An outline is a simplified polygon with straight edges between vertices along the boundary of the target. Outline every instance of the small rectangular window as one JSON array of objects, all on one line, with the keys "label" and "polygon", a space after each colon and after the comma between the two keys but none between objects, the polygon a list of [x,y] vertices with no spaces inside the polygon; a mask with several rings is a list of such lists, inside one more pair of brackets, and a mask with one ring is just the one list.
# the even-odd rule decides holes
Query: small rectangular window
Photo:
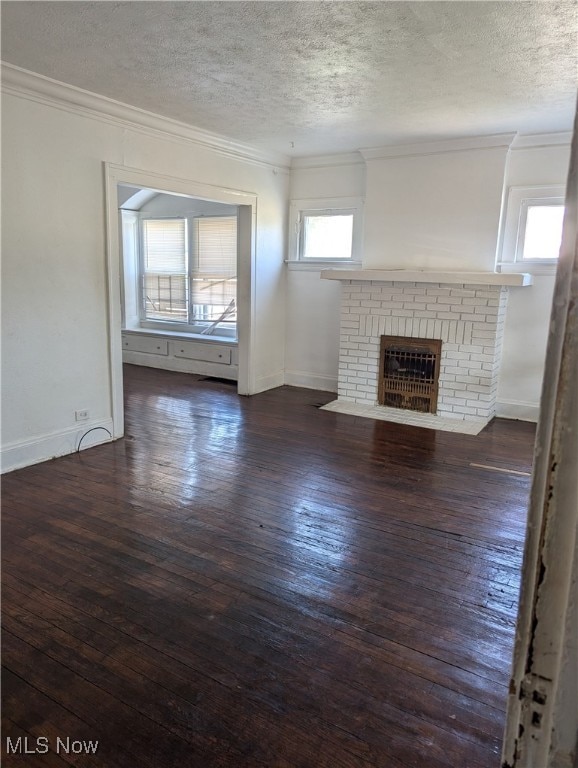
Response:
[{"label": "small rectangular window", "polygon": [[565,206],[564,187],[560,185],[529,186],[510,187],[501,225],[498,270],[506,272],[530,272],[534,274],[555,274],[561,244]]},{"label": "small rectangular window", "polygon": [[564,212],[564,205],[558,204],[541,203],[537,201],[525,201],[525,217],[523,233],[523,240],[521,244],[521,259],[526,260],[540,260],[544,259],[553,260],[558,259],[561,243]]},{"label": "small rectangular window", "polygon": [[321,270],[332,267],[349,268],[361,262],[362,218],[363,202],[361,198],[345,198],[301,199],[291,200],[288,251],[288,262],[294,269]]},{"label": "small rectangular window", "polygon": [[333,260],[351,259],[353,243],[353,212],[325,213],[320,212],[310,213],[302,213],[300,253],[300,259],[326,259]]}]

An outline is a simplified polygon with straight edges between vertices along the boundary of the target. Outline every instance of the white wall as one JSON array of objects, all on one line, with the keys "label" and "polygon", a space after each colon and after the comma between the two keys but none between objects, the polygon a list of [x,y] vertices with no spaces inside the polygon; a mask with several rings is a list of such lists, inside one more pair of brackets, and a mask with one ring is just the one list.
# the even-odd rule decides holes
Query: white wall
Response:
[{"label": "white wall", "polygon": [[321,280],[319,271],[311,271],[291,270],[287,276],[287,334],[285,382],[288,384],[336,392],[339,351],[340,319],[340,299],[341,287],[338,281]]},{"label": "white wall", "polygon": [[504,335],[498,392],[497,411],[499,416],[537,422],[541,388],[544,371],[544,362],[555,276],[534,276],[534,285],[522,288],[510,288]]},{"label": "white wall", "polygon": [[[569,144],[517,148],[515,143],[508,154],[506,146],[452,151],[401,154],[391,157],[367,157],[366,181],[363,166],[353,164],[352,156],[333,157],[331,166],[321,158],[293,163],[290,198],[321,198],[329,196],[359,196],[365,198],[363,268],[444,268],[465,271],[494,271],[502,208],[509,186],[565,184],[569,158]],[[554,276],[536,275],[532,287],[510,289],[497,405],[499,416],[537,420]],[[308,386],[318,385],[336,392],[338,348],[337,334],[332,332],[338,321],[339,290],[319,283],[319,273],[290,271],[288,275],[287,364],[287,382]],[[544,142],[559,141],[559,137],[545,137]]]},{"label": "white wall", "polygon": [[[336,281],[325,281],[320,279],[320,271],[291,264],[288,269],[287,281],[286,372],[285,381],[289,384],[336,392],[339,350],[340,303],[340,284]],[[329,158],[295,160],[292,165],[290,199],[311,199],[364,197],[365,185],[365,165],[358,152]]]},{"label": "white wall", "polygon": [[[3,94],[3,253],[2,310],[3,468],[21,466],[75,450],[80,435],[91,426],[111,426],[111,397],[108,346],[103,161],[173,177],[250,192],[258,196],[255,283],[256,319],[254,352],[256,384],[262,389],[283,382],[285,326],[283,272],[288,174],[283,168],[246,159],[155,129],[139,129],[123,121],[70,105],[23,91],[21,97],[13,92]],[[81,424],[74,422],[77,409],[88,409],[91,419]]]},{"label": "white wall", "polygon": [[364,268],[377,268],[473,271],[494,271],[507,146],[457,151],[443,151],[427,154],[368,159],[363,262]]},{"label": "white wall", "polygon": [[146,213],[157,216],[213,215],[232,216],[237,215],[237,208],[230,205],[181,196],[159,193],[138,208],[140,213]]},{"label": "white wall", "polygon": [[[555,275],[538,275],[534,275],[534,283],[531,287],[511,289],[507,311],[498,395],[498,415],[535,421],[538,415],[540,395],[544,370],[544,362]],[[570,153],[569,144],[516,149],[515,143],[509,158],[505,183],[505,202],[510,186],[551,185],[566,184]]]},{"label": "white wall", "polygon": [[121,210],[119,214],[121,237],[120,242],[122,269],[121,293],[122,317],[122,329],[138,327],[140,320],[139,308],[140,304],[139,275],[139,258],[138,249],[139,225],[138,214],[131,210]]}]

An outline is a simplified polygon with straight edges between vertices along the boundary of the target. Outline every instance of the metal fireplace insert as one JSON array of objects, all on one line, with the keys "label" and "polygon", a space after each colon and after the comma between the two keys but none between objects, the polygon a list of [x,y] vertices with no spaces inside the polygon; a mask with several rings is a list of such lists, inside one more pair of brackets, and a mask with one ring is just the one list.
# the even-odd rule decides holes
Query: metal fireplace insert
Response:
[{"label": "metal fireplace insert", "polygon": [[381,336],[378,390],[378,401],[380,405],[397,408],[436,414],[437,406],[441,350],[441,340],[422,339],[405,337]]}]

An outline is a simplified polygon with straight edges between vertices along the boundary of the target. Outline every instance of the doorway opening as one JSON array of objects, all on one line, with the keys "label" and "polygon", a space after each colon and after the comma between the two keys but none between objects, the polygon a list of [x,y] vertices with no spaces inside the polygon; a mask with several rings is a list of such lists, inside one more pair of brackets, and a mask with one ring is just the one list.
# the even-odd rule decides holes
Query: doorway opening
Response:
[{"label": "doorway opening", "polygon": [[123,330],[156,331],[206,339],[218,339],[237,343],[237,236],[238,206],[118,184],[119,211],[121,224]]},{"label": "doorway opening", "polygon": [[238,394],[253,394],[254,376],[252,363],[254,256],[254,237],[256,214],[256,196],[240,191],[143,172],[125,167],[106,164],[109,306],[109,343],[114,439],[124,435],[123,362],[228,379],[236,382]]}]

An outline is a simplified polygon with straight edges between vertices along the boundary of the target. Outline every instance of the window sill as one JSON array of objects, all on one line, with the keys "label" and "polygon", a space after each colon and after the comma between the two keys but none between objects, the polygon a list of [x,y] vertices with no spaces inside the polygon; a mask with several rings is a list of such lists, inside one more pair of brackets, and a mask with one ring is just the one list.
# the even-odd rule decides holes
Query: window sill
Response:
[{"label": "window sill", "polygon": [[342,270],[345,269],[359,269],[361,266],[361,262],[357,261],[332,260],[327,259],[323,260],[310,260],[306,261],[294,260],[284,260],[289,270],[294,271],[311,271],[320,272],[326,269],[338,268]]},{"label": "window sill", "polygon": [[192,340],[208,344],[213,343],[224,344],[236,347],[238,343],[237,340],[230,337],[225,337],[214,334],[210,335],[187,332],[178,332],[159,329],[147,328],[142,328],[126,328],[122,330],[122,334],[138,335],[161,338],[179,339],[186,340]]},{"label": "window sill", "polygon": [[499,263],[496,266],[496,270],[505,274],[526,273],[535,276],[555,276],[557,270],[558,260],[553,263],[551,262],[530,262],[532,261]]}]

